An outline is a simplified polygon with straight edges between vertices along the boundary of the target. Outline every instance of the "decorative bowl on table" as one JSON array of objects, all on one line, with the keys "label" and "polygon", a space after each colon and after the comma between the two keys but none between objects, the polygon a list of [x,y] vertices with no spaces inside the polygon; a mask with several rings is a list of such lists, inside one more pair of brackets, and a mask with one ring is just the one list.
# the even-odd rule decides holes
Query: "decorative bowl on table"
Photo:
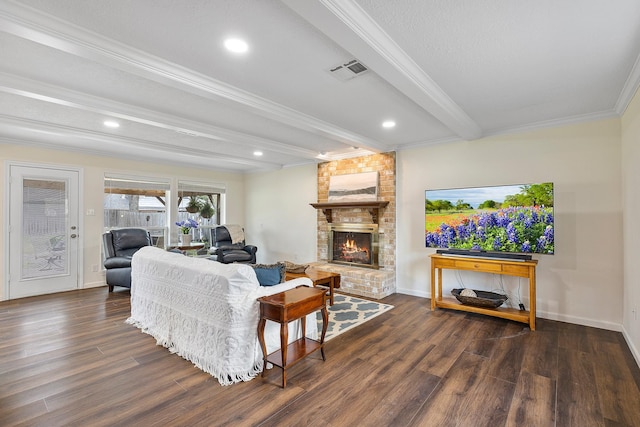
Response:
[{"label": "decorative bowl on table", "polygon": [[451,293],[461,304],[490,308],[496,308],[502,305],[509,298],[505,295],[488,291],[474,290],[466,288],[459,289],[452,289]]}]

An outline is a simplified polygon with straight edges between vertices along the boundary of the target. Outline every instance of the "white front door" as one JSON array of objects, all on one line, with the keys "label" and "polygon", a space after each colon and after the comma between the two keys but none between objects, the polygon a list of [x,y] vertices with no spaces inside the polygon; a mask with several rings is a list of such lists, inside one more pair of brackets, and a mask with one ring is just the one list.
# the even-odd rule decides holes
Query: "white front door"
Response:
[{"label": "white front door", "polygon": [[38,167],[9,165],[9,243],[8,247],[9,273],[8,299],[66,291],[78,288],[79,280],[78,274],[81,257],[79,253],[79,171],[49,167]]}]

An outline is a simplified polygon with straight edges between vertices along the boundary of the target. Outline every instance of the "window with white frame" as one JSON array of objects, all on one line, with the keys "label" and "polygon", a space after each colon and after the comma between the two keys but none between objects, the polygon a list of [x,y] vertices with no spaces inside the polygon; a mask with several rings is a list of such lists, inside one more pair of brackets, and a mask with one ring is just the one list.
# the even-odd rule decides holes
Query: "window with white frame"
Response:
[{"label": "window with white frame", "polygon": [[142,228],[148,230],[151,234],[155,244],[163,244],[167,235],[168,212],[167,207],[169,202],[170,186],[169,180],[155,178],[118,176],[106,174],[104,180],[104,224],[105,230],[120,228]]},{"label": "window with white frame", "polygon": [[198,228],[192,231],[194,240],[208,242],[210,239],[210,229],[220,224],[222,201],[225,193],[225,189],[224,185],[178,180],[177,221],[183,221],[189,218],[196,220],[198,223]]}]

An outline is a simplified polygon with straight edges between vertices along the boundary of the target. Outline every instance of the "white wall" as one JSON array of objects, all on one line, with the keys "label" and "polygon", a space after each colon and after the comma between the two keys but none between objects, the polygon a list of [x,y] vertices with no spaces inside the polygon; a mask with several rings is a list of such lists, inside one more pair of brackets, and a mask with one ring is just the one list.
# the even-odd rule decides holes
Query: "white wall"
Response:
[{"label": "white wall", "polygon": [[[555,255],[538,255],[537,282],[537,316],[616,330],[621,330],[623,291],[622,262],[621,151],[620,120],[608,120],[520,134],[488,138],[476,141],[437,145],[399,151],[397,164],[398,208],[397,282],[399,292],[426,297],[430,295],[430,265],[428,255],[436,251],[424,247],[424,191],[429,188],[439,188],[530,183],[553,181],[555,196]],[[462,283],[494,290],[498,285],[496,276],[467,272],[458,275],[448,271],[444,277],[446,292]],[[506,290],[517,294],[518,279],[504,277]],[[525,280],[521,293],[528,293]]]},{"label": "white wall", "polygon": [[640,94],[637,93],[622,118],[622,178],[624,230],[624,294],[623,317],[624,335],[639,365],[640,365],[640,263],[640,246],[640,222],[638,218],[640,211],[640,160]]},{"label": "white wall", "polygon": [[[220,183],[224,183],[227,189],[226,218],[244,218],[244,177],[240,174],[215,172],[210,170],[179,167],[170,165],[94,156],[55,150],[49,150],[10,144],[0,144],[0,176],[6,177],[5,165],[7,161],[41,164],[81,167],[84,173],[83,192],[81,196],[81,212],[85,213],[89,209],[95,209],[95,216],[84,216],[84,230],[79,230],[84,257],[83,262],[84,277],[81,287],[92,287],[105,285],[104,271],[92,272],[92,265],[98,265],[102,268],[101,239],[103,228],[103,181],[105,172],[142,176],[157,176],[168,178]],[[6,224],[5,206],[8,196],[5,192],[5,188],[3,184],[0,188],[0,224]],[[0,256],[0,278],[5,279],[5,256]],[[4,225],[0,230],[0,245],[4,248],[5,230]],[[0,287],[0,300],[4,299],[4,283]]]},{"label": "white wall", "polygon": [[270,263],[287,260],[296,263],[304,263],[316,261],[317,211],[309,204],[317,201],[317,164],[311,164],[302,166],[287,168],[273,172],[250,174],[245,177],[246,212],[245,225],[246,242],[258,246],[257,259],[258,263]]}]

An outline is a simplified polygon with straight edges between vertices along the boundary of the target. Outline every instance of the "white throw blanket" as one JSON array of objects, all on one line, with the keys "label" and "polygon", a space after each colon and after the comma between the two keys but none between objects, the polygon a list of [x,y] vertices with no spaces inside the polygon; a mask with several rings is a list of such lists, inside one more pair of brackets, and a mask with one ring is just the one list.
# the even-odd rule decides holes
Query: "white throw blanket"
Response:
[{"label": "white throw blanket", "polygon": [[[311,286],[311,280],[293,280],[271,287],[260,287],[252,267],[241,264],[223,264],[202,258],[188,257],[153,247],[145,247],[135,253],[132,262],[131,316],[126,322],[136,326],[156,339],[158,344],[192,362],[199,368],[217,378],[222,386],[250,380],[262,371],[262,353],[257,336],[257,326],[259,318],[259,305],[257,298],[303,285]],[[279,348],[279,325],[268,320],[265,332],[268,353]],[[307,337],[318,338],[314,314],[307,317]],[[300,336],[295,324],[291,323],[289,331],[290,342]]]},{"label": "white throw blanket", "polygon": [[241,242],[245,240],[243,228],[239,225],[235,224],[225,224],[224,226],[226,227],[228,231],[231,238],[232,244],[240,243]]}]

